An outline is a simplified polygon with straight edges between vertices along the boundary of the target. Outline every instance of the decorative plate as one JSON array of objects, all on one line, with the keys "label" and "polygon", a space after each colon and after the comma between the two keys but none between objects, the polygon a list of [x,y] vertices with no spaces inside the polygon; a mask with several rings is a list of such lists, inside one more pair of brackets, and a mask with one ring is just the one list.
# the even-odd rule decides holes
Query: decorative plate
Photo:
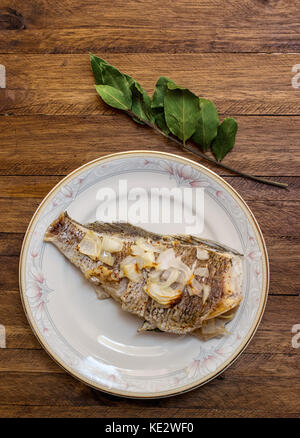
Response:
[{"label": "decorative plate", "polygon": [[[195,388],[209,381],[225,370],[242,352],[254,334],[262,316],[267,297],[269,277],[268,258],[262,234],[250,209],[234,189],[219,176],[196,162],[172,154],[144,151],[133,151],[106,156],[90,162],[75,170],[54,187],[41,203],[31,221],[24,239],[20,260],[20,287],[23,306],[29,322],[39,341],[52,358],[67,371],[90,386],[120,396],[147,398],[169,396]],[[147,195],[143,200],[145,207],[135,209],[136,216],[144,218],[143,228],[164,234],[185,233],[193,218],[198,217],[200,236],[222,243],[239,251],[244,255],[243,299],[235,317],[227,326],[229,334],[221,338],[202,341],[192,337],[153,332],[136,333],[142,320],[123,311],[112,299],[98,300],[92,287],[55,247],[42,241],[47,226],[65,209],[71,217],[82,223],[103,219],[100,214],[113,215],[120,206],[121,197],[130,193],[132,206],[137,197],[137,190]],[[183,198],[183,207],[190,211],[188,224],[171,218],[147,219],[148,203],[153,188],[179,189],[198,189],[200,203],[195,207],[188,196]],[[103,208],[105,190],[116,194],[114,207]],[[182,206],[174,202],[170,207],[170,216]]]}]

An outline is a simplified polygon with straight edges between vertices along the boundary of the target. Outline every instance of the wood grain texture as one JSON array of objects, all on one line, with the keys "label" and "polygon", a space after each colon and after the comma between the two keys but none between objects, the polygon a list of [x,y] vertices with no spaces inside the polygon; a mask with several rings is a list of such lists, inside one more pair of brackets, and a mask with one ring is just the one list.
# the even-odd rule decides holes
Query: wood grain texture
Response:
[{"label": "wood grain texture", "polygon": [[[266,355],[279,354],[290,354],[294,355],[299,352],[292,348],[291,341],[292,338],[291,329],[293,325],[299,323],[299,313],[300,299],[299,295],[293,296],[283,296],[269,295],[266,310],[261,323],[255,336],[247,348],[246,353]],[[22,307],[19,292],[10,290],[8,291],[0,291],[0,306],[1,324],[5,325],[7,331],[6,335],[7,339],[7,349],[15,350],[20,349],[28,350],[41,348],[30,329]],[[5,360],[1,358],[1,349],[0,351],[0,369],[5,366]],[[282,313],[283,306],[285,310],[284,317]],[[38,370],[32,367],[32,371],[38,371]]]},{"label": "wood grain texture", "polygon": [[[117,54],[97,52],[98,55],[139,81],[148,92],[152,95],[157,78],[166,75],[179,84],[189,88],[198,95],[214,101],[220,114],[243,115],[300,115],[300,89],[293,88],[291,81],[296,73],[291,71],[293,66],[299,63],[299,57],[295,54],[274,54],[270,55],[254,54],[164,54]],[[105,105],[98,96],[94,88],[94,80],[91,70],[88,54],[80,55],[46,55],[0,54],[0,64],[6,65],[7,75],[7,88],[0,90],[0,114],[20,115],[37,114],[56,115],[63,114],[78,115],[103,114],[116,114],[115,110]]]},{"label": "wood grain texture", "polygon": [[[129,150],[161,150],[181,155],[191,159],[195,159],[194,155],[182,152],[177,146],[149,128],[138,125],[123,114],[116,114],[112,116],[26,116],[20,117],[14,116],[0,117],[1,148],[0,153],[0,175],[64,175],[87,162],[107,154]],[[237,120],[239,124],[236,147],[225,157],[224,162],[238,169],[255,175],[274,176],[300,176],[300,150],[298,144],[300,125],[300,117],[254,117],[238,116]],[[199,159],[199,162],[220,173],[219,168]],[[265,190],[272,190],[268,186]],[[279,194],[281,189],[276,189]]]},{"label": "wood grain texture", "polygon": [[[300,227],[299,223],[300,183],[299,133],[300,129],[300,89],[292,88],[293,66],[300,63],[300,11],[298,3],[292,0],[197,0],[153,0],[149,11],[149,3],[141,0],[128,0],[125,7],[123,0],[0,0],[0,63],[6,67],[7,89],[0,89],[0,264],[2,268],[0,279],[0,322],[6,329],[6,349],[0,349],[0,417],[299,417],[300,413],[300,349],[292,348],[292,325],[299,324],[300,296]],[[289,183],[288,191],[264,185],[238,177],[209,164],[210,168],[224,177],[243,197],[254,213],[264,234],[270,258],[271,282],[265,314],[254,337],[245,351],[223,375],[196,391],[167,399],[143,401],[122,399],[93,390],[65,373],[44,351],[31,330],[23,310],[18,289],[18,266],[22,240],[30,218],[45,195],[68,173],[86,162],[110,153],[133,149],[158,150],[175,153],[193,159],[191,154],[182,153],[178,148],[149,129],[137,125],[123,114],[106,106],[98,97],[94,89],[88,56],[90,50],[135,77],[151,94],[157,77],[164,75],[215,102],[222,118],[235,115],[239,125],[236,147],[223,162],[249,173]]]},{"label": "wood grain texture", "polygon": [[207,409],[203,408],[199,409],[183,407],[177,408],[167,408],[161,407],[156,408],[140,406],[130,407],[109,407],[101,405],[87,406],[74,406],[70,407],[64,406],[39,406],[17,405],[0,405],[0,418],[13,418],[17,417],[34,418],[123,418],[204,418],[296,418],[300,418],[297,412],[282,412],[281,409],[269,411],[267,407],[260,410],[256,409]]},{"label": "wood grain texture", "polygon": [[[288,0],[284,1],[266,0],[231,0],[226,2],[226,7],[222,0],[192,2],[188,0],[175,1],[169,0],[162,2],[158,0],[151,1],[151,8],[144,1],[133,0],[127,1],[125,8],[123,0],[112,1],[99,1],[69,0],[60,1],[16,0],[0,0],[0,52],[29,53],[85,53],[92,50],[97,51],[124,53],[140,52],[159,53],[169,52],[173,53],[196,52],[294,52],[299,51],[299,9],[296,1]],[[7,6],[13,10],[8,11]]]},{"label": "wood grain texture", "polygon": [[[105,409],[120,406],[139,409],[142,407],[146,410],[150,408],[184,408],[188,405],[191,409],[197,409],[201,418],[201,409],[220,409],[228,411],[265,410],[281,412],[285,414],[299,411],[299,400],[300,382],[289,377],[251,376],[237,376],[231,375],[222,379],[216,379],[208,384],[192,392],[160,400],[132,400],[122,399],[91,389],[68,375],[59,373],[15,373],[0,373],[0,384],[3,389],[2,394],[2,404],[18,406],[25,404],[29,406],[60,406],[64,407],[77,406],[101,406]],[[17,385],[19,398],[15,401],[14,392]]]}]

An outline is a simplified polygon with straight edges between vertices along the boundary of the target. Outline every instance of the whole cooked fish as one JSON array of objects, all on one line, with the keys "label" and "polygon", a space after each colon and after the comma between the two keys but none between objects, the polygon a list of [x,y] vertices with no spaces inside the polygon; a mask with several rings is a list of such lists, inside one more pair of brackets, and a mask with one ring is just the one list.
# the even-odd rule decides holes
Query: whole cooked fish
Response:
[{"label": "whole cooked fish", "polygon": [[65,211],[49,226],[43,240],[53,243],[67,259],[80,269],[88,281],[93,284],[100,298],[112,297],[123,309],[140,317],[144,321],[139,331],[160,329],[158,330],[179,334],[189,333],[206,338],[226,333],[225,323],[232,318],[242,298],[241,292],[242,278],[242,256],[234,250],[221,246],[216,243],[191,236],[163,236],[126,223],[103,223],[99,222],[83,225],[71,219]]}]

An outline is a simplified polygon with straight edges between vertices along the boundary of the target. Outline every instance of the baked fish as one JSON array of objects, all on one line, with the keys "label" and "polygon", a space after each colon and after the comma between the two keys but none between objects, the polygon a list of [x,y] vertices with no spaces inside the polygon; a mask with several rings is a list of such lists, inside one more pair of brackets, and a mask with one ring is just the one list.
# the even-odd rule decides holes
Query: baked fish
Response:
[{"label": "baked fish", "polygon": [[156,330],[178,334],[192,334],[205,339],[226,333],[225,325],[233,316],[242,298],[242,256],[235,251],[210,241],[191,236],[165,236],[153,233],[127,223],[103,223],[99,222],[83,225],[71,219],[65,211],[46,230],[44,240],[55,245],[68,260],[81,270],[87,280],[94,285],[99,298],[112,298],[121,305],[122,309],[138,316],[144,321],[139,331]]}]

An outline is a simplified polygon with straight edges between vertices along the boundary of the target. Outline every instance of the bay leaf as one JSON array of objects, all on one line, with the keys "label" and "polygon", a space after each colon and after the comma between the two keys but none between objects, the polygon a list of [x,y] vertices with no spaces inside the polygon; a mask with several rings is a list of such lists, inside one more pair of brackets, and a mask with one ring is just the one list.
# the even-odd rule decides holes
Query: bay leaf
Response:
[{"label": "bay leaf", "polygon": [[151,106],[153,114],[155,119],[155,123],[159,128],[163,132],[167,135],[169,135],[170,131],[168,127],[165,119],[164,108],[164,100],[167,88],[168,88],[168,83],[175,83],[167,77],[161,76],[157,81],[155,87],[151,102]]},{"label": "bay leaf", "polygon": [[154,116],[154,121],[158,128],[167,135],[171,134],[170,133],[170,131],[166,123],[164,112],[163,108],[161,109],[152,109]]},{"label": "bay leaf", "polygon": [[122,92],[128,104],[132,97],[131,93],[130,84],[133,79],[129,76],[122,73],[116,68],[108,63],[104,60],[90,53],[91,66],[94,74],[95,80],[96,85],[106,85],[114,88]]},{"label": "bay leaf", "polygon": [[213,102],[206,99],[200,98],[200,116],[198,124],[195,132],[192,137],[192,140],[196,143],[205,151],[209,149],[218,132],[219,118],[217,110]]},{"label": "bay leaf", "polygon": [[176,136],[184,142],[194,134],[200,117],[200,111],[199,98],[190,91],[173,83],[168,83],[168,84],[164,99],[164,111],[166,123],[172,134]]},{"label": "bay leaf", "polygon": [[163,109],[164,105],[164,98],[168,87],[168,83],[175,83],[170,79],[166,77],[162,76],[157,80],[152,98],[151,105],[152,109]]},{"label": "bay leaf", "polygon": [[102,66],[103,64],[107,64],[107,62],[100,58],[90,53],[90,61],[92,70],[94,75],[95,83],[97,85],[102,85],[104,84],[102,74]]},{"label": "bay leaf", "polygon": [[128,96],[125,96],[123,92],[118,89],[108,85],[95,85],[95,87],[98,93],[105,102],[106,103],[111,106],[118,109],[125,110],[130,110],[131,104],[131,97],[129,100]]},{"label": "bay leaf", "polygon": [[219,126],[217,136],[213,142],[212,147],[213,152],[217,160],[217,161],[221,161],[226,155],[234,147],[237,130],[238,128],[236,120],[233,118],[225,118]]},{"label": "bay leaf", "polygon": [[[140,124],[142,120],[147,121],[154,124],[154,116],[152,112],[151,105],[151,100],[149,96],[145,90],[141,86],[137,81],[133,81],[131,86],[132,100],[132,105],[131,110],[138,118]],[[132,118],[136,121],[138,119]]]}]

